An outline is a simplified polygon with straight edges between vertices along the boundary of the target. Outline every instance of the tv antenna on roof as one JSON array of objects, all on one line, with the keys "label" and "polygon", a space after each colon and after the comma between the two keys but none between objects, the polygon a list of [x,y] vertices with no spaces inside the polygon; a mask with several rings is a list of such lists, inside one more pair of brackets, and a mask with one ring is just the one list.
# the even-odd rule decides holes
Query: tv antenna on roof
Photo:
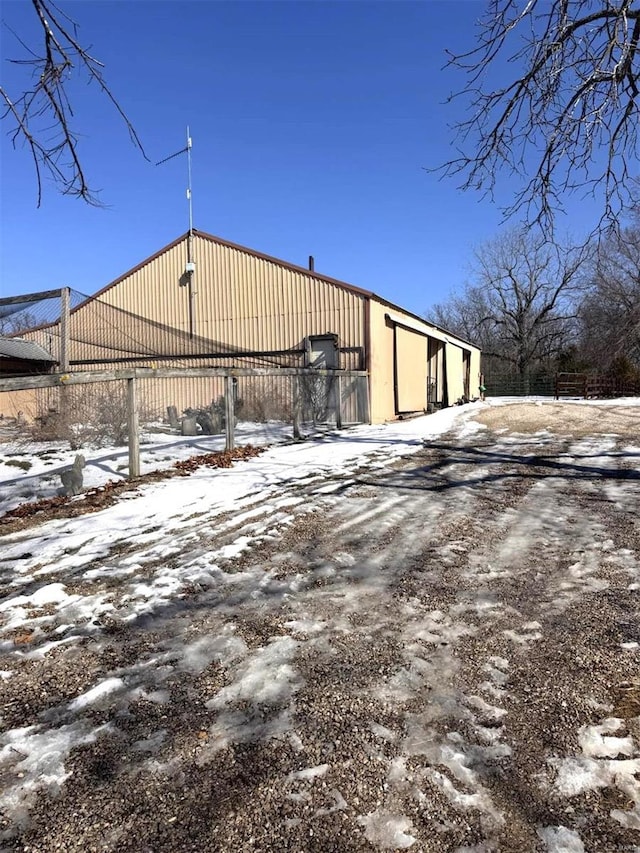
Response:
[{"label": "tv antenna on roof", "polygon": [[186,127],[186,146],[182,149],[156,163],[157,167],[185,153],[187,154],[188,181],[186,196],[188,201],[189,221],[189,227],[187,241],[187,260],[184,274],[181,278],[180,285],[188,287],[189,323],[189,337],[194,338],[194,324],[195,320],[194,303],[195,292],[193,288],[193,281],[195,270],[195,263],[193,255],[193,221],[191,156],[192,140],[190,135],[189,126]]}]

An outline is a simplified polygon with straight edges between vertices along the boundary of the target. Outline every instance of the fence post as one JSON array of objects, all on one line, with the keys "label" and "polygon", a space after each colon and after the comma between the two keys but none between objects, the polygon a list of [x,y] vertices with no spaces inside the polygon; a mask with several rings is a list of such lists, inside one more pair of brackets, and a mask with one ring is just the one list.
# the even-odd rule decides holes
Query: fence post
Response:
[{"label": "fence post", "polygon": [[233,378],[229,373],[225,377],[225,437],[226,441],[225,450],[229,451],[234,449],[235,445],[235,417]]},{"label": "fence post", "polygon": [[294,440],[301,440],[301,405],[300,382],[298,375],[294,375],[292,378],[293,404],[293,436]]},{"label": "fence post", "polygon": [[372,422],[371,417],[370,394],[370,376],[368,373],[364,378],[364,416],[363,421],[370,425]]},{"label": "fence post", "polygon": [[339,372],[335,375],[336,387],[336,425],[337,429],[342,429],[342,386],[343,388],[342,376]]},{"label": "fence post", "polygon": [[133,479],[140,476],[139,424],[137,391],[135,378],[127,378],[127,418],[128,440],[128,451],[129,479]]},{"label": "fence post", "polygon": [[[69,348],[70,304],[70,287],[64,287],[60,289],[60,324],[59,328],[60,334],[58,352],[58,358],[59,360],[58,369],[62,374],[66,374],[69,369],[69,359],[70,355]],[[59,408],[61,413],[66,413],[70,410],[72,395],[71,389],[62,384],[59,391]]]},{"label": "fence post", "polygon": [[60,372],[65,373],[69,370],[69,330],[70,308],[70,287],[64,287],[60,289],[61,304],[60,325],[59,359],[59,368]]}]

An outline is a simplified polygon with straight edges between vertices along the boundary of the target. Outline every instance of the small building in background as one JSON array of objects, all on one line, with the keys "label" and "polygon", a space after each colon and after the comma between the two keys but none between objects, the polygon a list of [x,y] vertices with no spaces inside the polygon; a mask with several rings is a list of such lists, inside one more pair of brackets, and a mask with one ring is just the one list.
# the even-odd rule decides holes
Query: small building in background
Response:
[{"label": "small building in background", "polygon": [[43,347],[34,341],[15,337],[0,337],[0,376],[28,375],[52,372],[57,362],[51,354]]}]

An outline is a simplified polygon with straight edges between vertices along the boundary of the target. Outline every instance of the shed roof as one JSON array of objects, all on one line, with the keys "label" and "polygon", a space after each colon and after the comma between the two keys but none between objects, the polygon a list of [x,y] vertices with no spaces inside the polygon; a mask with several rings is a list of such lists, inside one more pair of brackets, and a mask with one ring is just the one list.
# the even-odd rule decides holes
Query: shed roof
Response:
[{"label": "shed roof", "polygon": [[0,358],[15,358],[29,361],[50,362],[56,362],[51,354],[37,343],[20,338],[8,338],[0,337]]}]

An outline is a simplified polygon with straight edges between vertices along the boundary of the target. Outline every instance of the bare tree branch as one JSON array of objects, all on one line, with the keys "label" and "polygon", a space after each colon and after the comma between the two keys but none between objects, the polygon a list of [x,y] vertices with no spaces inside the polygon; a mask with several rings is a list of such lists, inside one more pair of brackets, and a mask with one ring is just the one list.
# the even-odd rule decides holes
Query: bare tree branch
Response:
[{"label": "bare tree branch", "polygon": [[37,187],[37,205],[41,204],[44,178],[48,176],[63,194],[80,198],[91,204],[99,204],[95,191],[90,188],[79,153],[79,139],[71,125],[74,111],[68,96],[67,85],[72,76],[84,74],[90,82],[96,83],[101,93],[109,100],[124,123],[134,144],[147,160],[143,146],[131,122],[107,85],[102,73],[103,64],[78,42],[77,25],[57,6],[48,0],[31,0],[36,17],[40,41],[39,47],[29,47],[22,38],[16,36],[18,42],[27,53],[29,58],[9,60],[15,64],[30,68],[32,84],[13,98],[4,86],[0,86],[0,102],[5,106],[0,116],[10,124],[9,134],[14,148],[23,143],[29,150],[33,161]]},{"label": "bare tree branch", "polygon": [[528,229],[513,229],[477,249],[472,283],[444,304],[435,306],[431,313],[437,323],[478,343],[485,357],[493,356],[513,365],[519,375],[526,377],[536,367],[555,358],[573,340],[579,304],[584,288],[584,277],[580,274],[588,256],[587,248],[575,249],[550,243]]},{"label": "bare tree branch", "polygon": [[624,230],[605,241],[601,241],[590,271],[590,291],[581,305],[581,344],[585,359],[600,368],[608,366],[617,359],[624,358],[636,365],[640,365],[640,227],[636,226]]},{"label": "bare tree branch", "polygon": [[[556,213],[564,210],[565,196],[578,191],[596,197],[602,207],[598,230],[617,225],[621,214],[635,203],[635,162],[638,154],[640,9],[633,0],[488,0],[486,17],[481,22],[477,46],[465,54],[450,55],[448,65],[464,71],[468,82],[450,100],[463,98],[470,115],[454,126],[459,154],[438,168],[445,175],[462,178],[461,189],[475,188],[494,199],[497,177],[501,170],[521,181],[513,200],[504,210],[505,217],[524,215],[530,225],[536,223],[551,238]],[[515,67],[515,76],[500,88],[491,87],[496,74],[510,74]]]}]

